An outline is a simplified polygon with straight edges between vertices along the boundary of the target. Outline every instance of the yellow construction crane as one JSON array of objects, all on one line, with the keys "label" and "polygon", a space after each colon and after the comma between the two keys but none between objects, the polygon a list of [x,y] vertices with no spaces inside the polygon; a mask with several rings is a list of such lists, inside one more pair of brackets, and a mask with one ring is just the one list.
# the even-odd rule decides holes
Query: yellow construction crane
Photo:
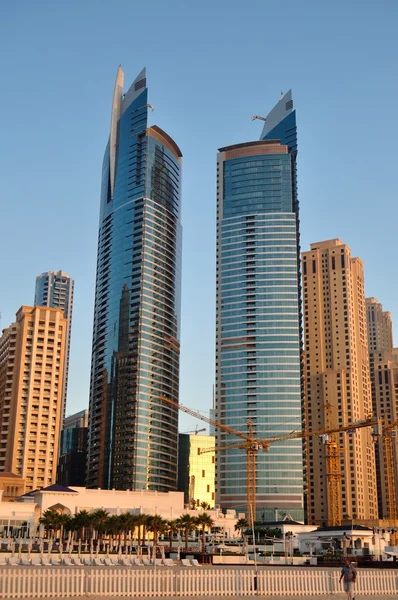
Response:
[{"label": "yellow construction crane", "polygon": [[206,417],[191,409],[162,396],[160,399],[186,413],[230,434],[243,438],[244,441],[227,444],[210,448],[202,449],[200,453],[217,452],[233,449],[245,449],[247,458],[247,515],[249,519],[252,513],[255,519],[256,511],[256,455],[259,450],[268,451],[271,443],[293,439],[307,438],[316,435],[324,435],[328,437],[324,440],[326,447],[327,473],[329,508],[329,525],[341,525],[340,500],[340,480],[339,449],[334,434],[340,432],[381,424],[380,419],[370,417],[364,420],[337,427],[331,427],[331,408],[328,409],[327,427],[318,430],[308,431],[293,431],[288,434],[261,439],[253,438],[252,423],[251,419],[247,420],[248,430],[247,434],[240,432],[213,419]]},{"label": "yellow construction crane", "polygon": [[[335,435],[336,433],[361,428],[372,426],[380,426],[380,419],[369,417],[370,418],[343,426],[337,427],[326,426],[326,427],[318,430],[306,431],[294,431],[288,434],[262,439],[256,440],[255,443],[261,449],[268,450],[271,444],[279,441],[283,441],[291,439],[306,438],[313,436],[325,436],[324,443],[326,447],[326,464],[327,470],[326,474],[328,490],[328,525],[335,526],[341,524],[340,496],[340,482],[341,478],[339,454],[342,449],[338,447]],[[236,448],[247,448],[246,444],[239,442],[216,447],[203,449],[201,453],[223,451]],[[255,463],[250,465],[250,474],[248,461],[248,481],[255,481]]]},{"label": "yellow construction crane", "polygon": [[196,411],[174,401],[164,397],[160,397],[159,399],[176,408],[215,427],[232,435],[243,438],[244,442],[232,446],[246,450],[247,464],[247,501],[248,519],[252,513],[255,519],[256,503],[256,455],[258,450],[268,450],[269,446],[258,441],[253,437],[252,420],[248,418],[247,423],[248,429],[246,434],[238,431],[215,420],[200,414]]},{"label": "yellow construction crane", "polygon": [[382,438],[383,452],[386,493],[387,513],[387,518],[390,522],[394,522],[397,518],[396,486],[394,464],[395,463],[393,453],[392,430],[398,426],[398,420],[396,420],[389,424],[383,425]]},{"label": "yellow construction crane", "polygon": [[326,477],[328,501],[328,524],[331,526],[336,526],[341,524],[341,480],[340,457],[340,453],[343,449],[338,447],[336,432],[332,432],[333,414],[329,401],[326,405],[326,428],[331,432],[324,436],[326,467]]}]

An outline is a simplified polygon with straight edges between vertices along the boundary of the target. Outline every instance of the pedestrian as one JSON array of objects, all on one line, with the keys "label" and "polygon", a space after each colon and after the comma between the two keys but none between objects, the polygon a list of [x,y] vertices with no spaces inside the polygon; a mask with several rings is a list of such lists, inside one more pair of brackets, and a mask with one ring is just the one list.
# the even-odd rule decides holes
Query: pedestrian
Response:
[{"label": "pedestrian", "polygon": [[342,568],[340,577],[339,582],[343,579],[344,590],[347,594],[349,600],[355,600],[354,595],[354,586],[356,579],[357,575],[357,571],[351,563],[350,559],[346,559]]}]

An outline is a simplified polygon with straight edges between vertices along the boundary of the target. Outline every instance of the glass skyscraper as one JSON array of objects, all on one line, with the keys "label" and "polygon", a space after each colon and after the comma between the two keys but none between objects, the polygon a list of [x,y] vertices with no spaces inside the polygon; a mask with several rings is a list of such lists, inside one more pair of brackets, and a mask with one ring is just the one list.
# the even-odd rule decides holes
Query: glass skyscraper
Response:
[{"label": "glass skyscraper", "polygon": [[169,135],[156,126],[148,127],[148,104],[145,69],[140,73],[127,92],[123,93],[123,70],[118,68],[113,100],[110,135],[103,162],[91,373],[87,481],[88,487],[167,491],[177,489],[178,410],[160,401],[159,396],[165,396],[178,402],[179,376],[179,340],[181,265],[181,237],[180,202],[181,152]]},{"label": "glass skyscraper", "polygon": [[[218,155],[217,178],[217,286],[216,309],[216,419],[237,430],[247,432],[247,419],[252,419],[255,438],[261,439],[282,435],[301,428],[301,332],[299,223],[296,178],[297,143],[295,114],[291,92],[287,92],[267,116],[260,140],[221,148]],[[297,519],[304,518],[302,441],[298,439],[273,443],[268,452],[257,452],[256,491],[257,519],[274,520],[288,514]],[[231,449],[216,454],[216,501],[226,508],[234,508],[246,512],[247,477],[245,450]],[[238,441],[234,437],[217,430],[217,445]]]}]

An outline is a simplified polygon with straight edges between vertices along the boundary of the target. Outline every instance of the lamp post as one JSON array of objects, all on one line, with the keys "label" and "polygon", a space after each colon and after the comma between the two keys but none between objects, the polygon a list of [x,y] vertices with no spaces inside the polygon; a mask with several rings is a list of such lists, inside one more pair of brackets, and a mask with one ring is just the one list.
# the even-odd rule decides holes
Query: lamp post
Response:
[{"label": "lamp post", "polygon": [[345,531],[342,538],[342,544],[343,556],[346,557],[347,555],[347,546],[349,539],[349,535],[348,537]]},{"label": "lamp post", "polygon": [[285,533],[284,540],[285,563],[286,564],[288,564],[288,557],[292,556],[293,554],[293,531],[289,531]]}]

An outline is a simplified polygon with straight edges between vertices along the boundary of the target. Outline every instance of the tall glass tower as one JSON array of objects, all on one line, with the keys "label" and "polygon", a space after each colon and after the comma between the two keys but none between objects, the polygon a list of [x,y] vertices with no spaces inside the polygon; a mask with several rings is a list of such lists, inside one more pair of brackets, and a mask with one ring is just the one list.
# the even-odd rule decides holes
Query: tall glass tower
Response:
[{"label": "tall glass tower", "polygon": [[[248,419],[252,419],[254,435],[259,439],[282,435],[301,428],[301,333],[299,224],[296,173],[297,137],[292,98],[290,92],[282,97],[266,119],[261,140],[221,148],[218,155],[217,178],[217,286],[216,309],[216,419],[235,429],[246,433]],[[288,514],[297,519],[304,518],[302,440],[289,440],[272,444],[270,450],[257,455],[256,491],[257,519],[274,520]],[[231,449],[216,454],[216,501],[224,507],[246,511],[247,480],[245,451],[237,449]],[[223,432],[216,431],[217,446],[238,440]]]},{"label": "tall glass tower", "polygon": [[91,371],[87,485],[93,487],[138,490],[144,489],[167,491],[176,489],[177,477],[178,411],[158,398],[164,396],[178,402],[179,376],[179,333],[181,277],[181,237],[180,204],[181,152],[170,136],[156,126],[147,127],[148,105],[145,69],[140,73],[127,92],[123,93],[123,70],[119,67],[114,91],[110,135],[103,162]]},{"label": "tall glass tower", "polygon": [[66,348],[64,356],[64,379],[62,396],[61,417],[61,428],[65,417],[67,397],[68,374],[70,349],[73,303],[74,287],[74,282],[72,278],[64,272],[60,270],[46,272],[36,277],[34,304],[36,306],[44,306],[63,309],[64,316],[68,321],[68,328],[66,334]]}]

